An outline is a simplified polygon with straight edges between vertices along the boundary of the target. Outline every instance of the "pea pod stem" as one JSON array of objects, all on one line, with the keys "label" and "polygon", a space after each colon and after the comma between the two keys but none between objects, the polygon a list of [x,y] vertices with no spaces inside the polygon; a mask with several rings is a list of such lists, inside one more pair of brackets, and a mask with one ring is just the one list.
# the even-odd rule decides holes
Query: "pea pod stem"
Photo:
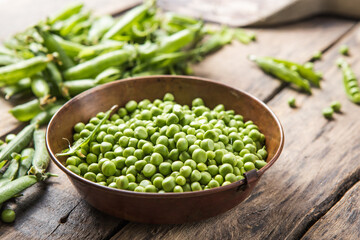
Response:
[{"label": "pea pod stem", "polygon": [[15,138],[7,144],[5,148],[0,152],[0,161],[5,160],[5,159],[9,160],[12,153],[18,153],[23,149],[28,146],[32,139],[33,132],[34,132],[37,126],[36,123],[32,123],[27,126],[17,134]]},{"label": "pea pod stem", "polygon": [[3,82],[7,84],[13,84],[24,78],[30,77],[39,72],[45,69],[47,64],[51,59],[48,57],[41,56],[37,56],[30,59],[21,61],[10,65],[5,66],[0,68],[0,82]]},{"label": "pea pod stem", "polygon": [[111,109],[106,112],[104,117],[101,120],[96,126],[93,131],[89,134],[89,136],[84,139],[79,139],[71,148],[69,145],[69,149],[68,149],[61,153],[57,153],[56,156],[66,156],[75,154],[77,150],[78,150],[82,147],[87,145],[89,142],[93,140],[96,134],[100,128],[100,126],[104,124],[106,120],[110,117],[110,115],[115,108],[117,108],[117,105],[114,105]]},{"label": "pea pod stem", "polygon": [[274,61],[270,59],[262,57],[257,57],[253,55],[249,56],[250,60],[254,61],[263,71],[269,74],[274,76],[279,79],[285,82],[294,84],[295,85],[301,89],[308,93],[311,93],[311,91],[309,83],[306,79],[304,79],[296,72],[290,69],[286,68],[284,64],[277,63]]}]

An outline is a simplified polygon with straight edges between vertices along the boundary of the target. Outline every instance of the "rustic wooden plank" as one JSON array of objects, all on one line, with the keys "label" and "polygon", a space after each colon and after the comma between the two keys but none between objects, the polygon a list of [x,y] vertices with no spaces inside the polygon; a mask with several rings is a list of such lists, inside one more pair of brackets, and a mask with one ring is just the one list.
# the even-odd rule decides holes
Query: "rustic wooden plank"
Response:
[{"label": "rustic wooden plank", "polygon": [[[360,156],[360,135],[358,135],[360,110],[359,106],[352,103],[347,99],[343,90],[341,73],[336,67],[334,62],[339,56],[337,44],[326,54],[322,62],[316,63],[316,67],[324,72],[324,79],[321,90],[315,90],[312,96],[308,96],[288,88],[284,89],[270,101],[269,105],[279,117],[284,127],[286,143],[282,154],[277,162],[262,178],[251,196],[245,201],[225,214],[201,222],[172,226],[156,226],[130,223],[112,238],[114,239],[189,239],[195,236],[200,239],[298,239],[306,232],[308,228],[330,209],[338,200],[340,196],[350,188],[359,179],[360,167],[358,160]],[[356,74],[360,76],[360,63],[358,55],[354,54],[360,50],[356,34],[360,29],[359,26],[340,43],[348,43],[354,55],[350,59]],[[321,115],[322,108],[328,106],[332,100],[339,100],[343,105],[343,114],[335,114],[335,118],[332,122],[327,120]],[[295,96],[299,106],[296,110],[287,106],[287,99],[291,96]]]},{"label": "rustic wooden plank", "polygon": [[359,232],[360,220],[359,216],[360,202],[359,200],[360,196],[360,184],[359,182],[349,190],[339,202],[318,221],[312,226],[302,239],[306,240],[311,239],[360,239],[360,230]]}]

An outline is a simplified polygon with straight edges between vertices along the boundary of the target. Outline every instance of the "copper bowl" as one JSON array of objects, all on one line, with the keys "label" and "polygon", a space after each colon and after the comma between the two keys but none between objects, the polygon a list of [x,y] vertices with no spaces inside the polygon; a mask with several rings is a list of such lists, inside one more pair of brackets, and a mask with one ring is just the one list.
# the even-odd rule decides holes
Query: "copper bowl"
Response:
[{"label": "copper bowl", "polygon": [[[220,214],[234,207],[248,197],[261,176],[269,169],[279,156],[282,150],[284,141],[284,135],[282,127],[277,117],[265,104],[256,98],[244,92],[214,81],[197,77],[179,76],[149,76],[122,80],[102,85],[87,91],[75,97],[65,104],[52,118],[47,129],[46,140],[47,148],[54,163],[66,174],[82,197],[91,205],[101,211],[114,216],[131,221],[145,223],[168,224],[181,223],[200,220]],[[267,165],[258,171],[253,170],[245,174],[245,179],[235,182],[229,185],[204,191],[160,194],[156,193],[141,193],[110,188],[99,185],[75,174],[64,167],[65,158],[59,158],[54,155],[69,147],[64,138],[72,139],[73,127],[79,121],[86,122],[100,111],[106,111],[116,104],[122,107],[129,100],[139,101],[146,98],[152,100],[163,97],[166,92],[173,93],[177,102],[181,104],[191,104],[192,99],[199,97],[203,98],[206,105],[212,108],[221,102],[228,109],[232,109],[244,116],[244,120],[252,120],[266,137],[266,145],[268,152]]]}]

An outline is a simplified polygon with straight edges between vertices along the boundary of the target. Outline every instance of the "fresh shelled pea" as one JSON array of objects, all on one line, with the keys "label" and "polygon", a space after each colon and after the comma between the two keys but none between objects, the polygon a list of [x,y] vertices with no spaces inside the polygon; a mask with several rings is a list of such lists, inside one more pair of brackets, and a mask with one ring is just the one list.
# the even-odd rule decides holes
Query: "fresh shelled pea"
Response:
[{"label": "fresh shelled pea", "polygon": [[[139,192],[180,192],[204,190],[226,185],[242,179],[244,172],[262,168],[266,165],[267,152],[265,146],[265,138],[256,125],[251,121],[244,122],[243,117],[230,110],[226,110],[224,105],[218,105],[212,110],[207,107],[201,98],[195,98],[190,106],[176,104],[174,94],[166,93],[162,100],[157,99],[153,103],[146,99],[138,102],[131,100],[110,117],[113,108],[105,113],[101,112],[90,119],[88,123],[78,122],[74,127],[74,144],[71,148],[57,155],[67,156],[66,168],[88,180],[109,187]],[[77,152],[84,149],[88,149],[81,154]]]},{"label": "fresh shelled pea", "polygon": [[290,97],[288,100],[288,104],[291,108],[295,108],[296,106],[296,101],[295,97]]},{"label": "fresh shelled pea", "polygon": [[349,55],[349,47],[345,44],[344,44],[340,46],[339,49],[339,53],[346,56]]},{"label": "fresh shelled pea", "polygon": [[333,108],[329,107],[325,107],[322,111],[323,116],[328,119],[332,119],[333,118],[333,114],[334,112]]},{"label": "fresh shelled pea", "polygon": [[332,102],[331,102],[330,106],[334,111],[335,112],[340,112],[341,110],[341,103],[338,101],[334,101]]}]

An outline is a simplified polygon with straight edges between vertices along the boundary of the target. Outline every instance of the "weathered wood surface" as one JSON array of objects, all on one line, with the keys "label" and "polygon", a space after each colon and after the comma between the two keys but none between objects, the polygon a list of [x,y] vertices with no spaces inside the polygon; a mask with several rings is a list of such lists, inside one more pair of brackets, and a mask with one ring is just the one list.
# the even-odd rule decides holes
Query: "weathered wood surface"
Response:
[{"label": "weathered wood surface", "polygon": [[[52,178],[48,184],[41,184],[25,191],[24,196],[16,200],[16,210],[18,217],[14,224],[0,224],[0,239],[194,239],[297,239],[303,236],[312,239],[327,230],[326,236],[330,238],[337,233],[350,228],[348,224],[338,225],[337,231],[327,227],[327,220],[335,225],[334,213],[346,210],[351,214],[351,206],[346,204],[346,199],[353,190],[338,202],[347,190],[359,180],[360,172],[358,161],[360,154],[360,144],[359,125],[360,108],[347,100],[343,90],[340,72],[333,63],[338,56],[338,45],[344,42],[348,43],[353,54],[349,59],[353,64],[356,74],[360,77],[360,64],[356,55],[359,50],[359,26],[354,27],[355,22],[326,18],[319,18],[274,29],[258,30],[258,42],[247,46],[235,43],[214,54],[195,67],[196,75],[212,78],[249,92],[266,101],[279,117],[285,129],[286,143],[283,154],[274,166],[263,176],[250,198],[225,214],[200,222],[173,226],[163,225],[159,226],[131,223],[105,215],[92,208],[80,198],[65,175],[60,172],[53,163],[48,171],[59,174],[59,178]],[[323,60],[316,64],[316,68],[324,72],[324,79],[321,90],[315,90],[311,97],[283,87],[280,82],[265,75],[246,59],[247,54],[269,55],[301,62],[308,60],[314,51],[328,49]],[[343,114],[335,114],[335,118],[332,122],[324,119],[321,114],[322,108],[329,105],[332,100],[340,100],[343,105]],[[17,124],[7,125],[3,124],[4,103],[3,99],[0,103],[0,131],[8,132]],[[296,110],[287,106],[288,96],[295,96],[299,106]],[[339,44],[332,45],[344,35]],[[347,218],[344,212],[342,219]]]},{"label": "weathered wood surface", "polygon": [[360,239],[360,234],[359,230],[360,222],[360,183],[358,183],[351,188],[337,204],[312,226],[302,239],[306,240],[315,239]]}]

